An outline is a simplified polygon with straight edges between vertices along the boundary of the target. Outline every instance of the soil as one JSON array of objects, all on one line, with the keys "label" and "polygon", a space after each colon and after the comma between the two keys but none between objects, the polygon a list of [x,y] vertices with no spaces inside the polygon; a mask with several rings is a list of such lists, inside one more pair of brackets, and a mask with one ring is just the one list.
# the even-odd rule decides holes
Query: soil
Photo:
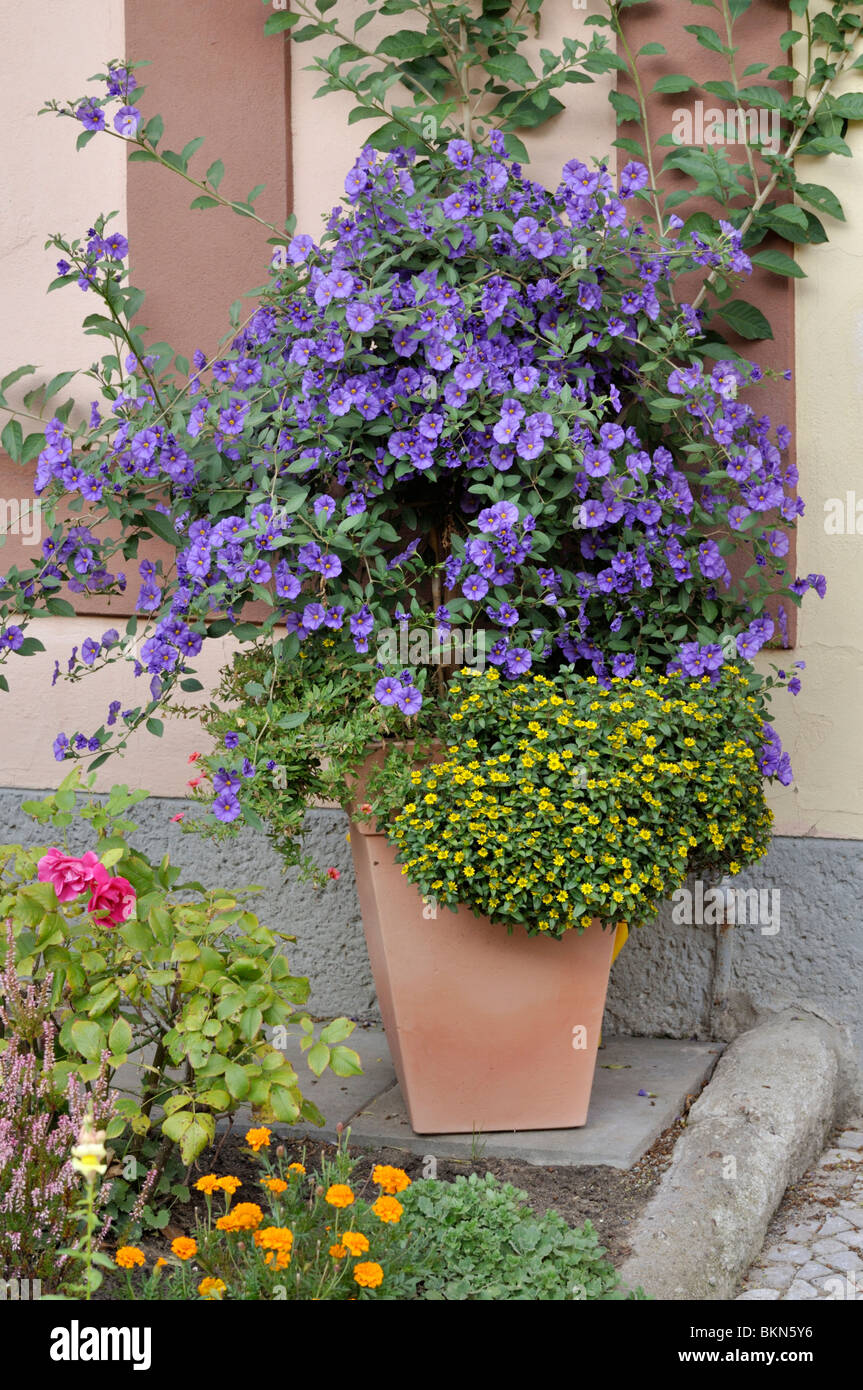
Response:
[{"label": "soil", "polygon": [[[681,1118],[672,1125],[632,1169],[623,1171],[607,1166],[535,1166],[521,1161],[477,1156],[476,1160],[437,1160],[437,1178],[450,1181],[460,1174],[491,1174],[527,1193],[528,1203],[539,1215],[554,1209],[573,1227],[591,1220],[612,1263],[619,1266],[629,1252],[629,1233],[670,1161],[675,1143],[686,1120]],[[244,1183],[237,1200],[252,1200],[262,1169],[243,1152],[244,1139],[237,1133],[201,1155],[187,1179],[190,1186],[202,1173],[234,1174]],[[174,1204],[169,1225],[160,1232],[148,1234],[137,1242],[152,1259],[165,1253],[172,1239],[193,1229],[196,1215],[206,1213],[205,1198],[193,1190],[189,1203]],[[369,1150],[351,1144],[349,1153],[360,1160],[358,1176],[362,1180],[377,1162],[403,1168],[413,1180],[423,1177],[423,1158],[393,1147]],[[300,1159],[310,1172],[319,1166],[321,1157],[335,1155],[334,1145],[307,1138],[293,1143],[285,1139],[289,1160]]]}]

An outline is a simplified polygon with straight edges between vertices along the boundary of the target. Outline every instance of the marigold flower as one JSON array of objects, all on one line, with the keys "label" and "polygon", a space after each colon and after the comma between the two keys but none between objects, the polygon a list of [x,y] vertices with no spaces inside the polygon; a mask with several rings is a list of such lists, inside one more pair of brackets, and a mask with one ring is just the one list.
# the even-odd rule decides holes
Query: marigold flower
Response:
[{"label": "marigold flower", "polygon": [[203,1176],[195,1182],[194,1186],[196,1190],[209,1195],[220,1188],[220,1180],[216,1174],[209,1174]]},{"label": "marigold flower", "polygon": [[256,1129],[251,1129],[246,1132],[245,1138],[256,1154],[262,1147],[269,1147],[271,1134],[271,1130],[265,1127],[261,1127]]},{"label": "marigold flower", "polygon": [[355,1282],[362,1287],[375,1288],[379,1287],[383,1280],[383,1269],[377,1262],[361,1262],[354,1267],[353,1275]]},{"label": "marigold flower", "polygon": [[196,1254],[198,1249],[196,1239],[189,1237],[177,1237],[172,1242],[171,1249],[174,1255],[183,1262],[190,1259]]},{"label": "marigold flower", "polygon": [[282,1193],[287,1190],[288,1184],[283,1179],[277,1178],[269,1177],[261,1180],[261,1185],[265,1186],[269,1191],[277,1195]]},{"label": "marigold flower", "polygon": [[326,1202],[337,1208],[344,1208],[354,1203],[355,1198],[351,1188],[343,1184],[336,1184],[330,1186],[325,1195]]},{"label": "marigold flower", "polygon": [[237,1189],[243,1184],[240,1179],[232,1175],[228,1175],[217,1179],[215,1184],[218,1188],[232,1196],[236,1193]]},{"label": "marigold flower", "polygon": [[262,1209],[256,1203],[240,1203],[216,1221],[217,1229],[227,1232],[232,1232],[242,1230],[255,1230],[261,1223],[263,1219]]},{"label": "marigold flower", "polygon": [[336,1243],[329,1247],[329,1253],[334,1259],[338,1260],[346,1257],[348,1253],[347,1249],[344,1245]]},{"label": "marigold flower", "polygon": [[393,1196],[380,1196],[372,1206],[372,1210],[383,1223],[398,1223],[404,1210],[403,1205]]},{"label": "marigold flower", "polygon": [[347,1248],[351,1255],[356,1256],[369,1250],[370,1246],[370,1242],[364,1234],[354,1231],[348,1231],[342,1234],[342,1242]]},{"label": "marigold flower", "polygon": [[261,1231],[255,1231],[254,1242],[257,1247],[267,1252],[265,1259],[268,1265],[275,1263],[275,1267],[279,1269],[286,1268],[290,1262],[294,1237],[291,1229],[274,1226],[270,1226]]},{"label": "marigold flower", "polygon": [[168,1260],[164,1257],[161,1256],[156,1260],[154,1268],[157,1269],[168,1266]]},{"label": "marigold flower", "polygon": [[145,1264],[146,1258],[143,1251],[136,1247],[132,1246],[122,1246],[117,1251],[115,1255],[115,1262],[120,1268],[131,1269],[137,1266],[141,1266]]},{"label": "marigold flower", "polygon": [[382,1188],[383,1192],[392,1195],[405,1190],[412,1182],[404,1170],[386,1165],[376,1165],[373,1171],[372,1178],[376,1185]]},{"label": "marigold flower", "polygon": [[221,1295],[226,1291],[227,1286],[221,1279],[210,1277],[205,1277],[198,1286],[198,1292],[205,1301],[217,1301],[221,1299]]},{"label": "marigold flower", "polygon": [[306,1168],[302,1163],[296,1162],[292,1162],[288,1167],[287,1171],[295,1173],[299,1175],[306,1175]]}]

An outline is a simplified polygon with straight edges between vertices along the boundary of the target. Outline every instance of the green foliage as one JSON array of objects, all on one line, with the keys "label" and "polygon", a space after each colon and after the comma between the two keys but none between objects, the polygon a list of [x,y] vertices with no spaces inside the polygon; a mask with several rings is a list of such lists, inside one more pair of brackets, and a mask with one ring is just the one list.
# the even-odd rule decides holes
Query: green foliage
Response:
[{"label": "green foliage", "polygon": [[412,770],[410,753],[392,756],[382,772],[369,778],[368,797],[378,816],[389,814],[388,833],[407,875],[425,897],[454,908],[463,903],[482,916],[559,938],[568,929],[584,930],[594,917],[607,924],[641,925],[690,872],[721,869],[732,873],[766,853],[771,822],[756,754],[765,739],[757,696],[737,667],[728,666],[719,683],[664,677],[611,680],[609,689],[566,668],[552,680],[540,675],[514,684],[500,679],[498,671],[462,672],[449,688],[449,724],[443,727],[441,760],[422,770]]},{"label": "green foliage", "polygon": [[539,1217],[527,1206],[527,1194],[487,1173],[483,1179],[474,1174],[448,1182],[426,1179],[415,1182],[402,1196],[405,1210],[402,1222],[408,1235],[415,1235],[423,1253],[422,1263],[411,1270],[420,1298],[441,1301],[471,1300],[484,1301],[586,1301],[643,1298],[641,1292],[624,1292],[590,1221],[574,1230],[553,1210]]},{"label": "green foliage", "polygon": [[[564,109],[555,93],[568,84],[592,82],[594,76],[622,66],[604,35],[592,34],[588,43],[565,36],[557,53],[543,46],[535,66],[519,51],[526,39],[541,36],[541,0],[485,0],[480,9],[464,0],[366,0],[367,8],[348,29],[326,0],[295,0],[290,13],[269,15],[264,32],[285,34],[295,45],[324,38],[333,41],[326,57],[316,56],[309,68],[324,79],[315,96],[348,91],[356,101],[348,121],[384,120],[364,140],[378,151],[402,146],[424,151],[455,135],[482,142],[492,129],[504,132],[509,153],[527,161],[529,154],[514,132],[542,126]],[[394,16],[404,17],[407,26],[392,33],[383,26]]]},{"label": "green foliage", "polygon": [[[819,243],[828,240],[822,217],[844,220],[842,205],[830,188],[806,182],[797,167],[798,157],[825,161],[828,155],[852,156],[844,137],[849,122],[863,119],[863,90],[852,90],[863,69],[863,27],[859,5],[838,1],[818,10],[805,0],[793,0],[790,6],[801,27],[788,29],[779,37],[779,52],[739,71],[740,36],[736,26],[752,7],[749,0],[688,0],[693,7],[712,9],[711,23],[689,23],[682,26],[712,58],[702,60],[699,77],[664,72],[660,45],[647,45],[634,54],[628,39],[628,2],[622,0],[587,21],[616,35],[623,65],[635,86],[636,96],[610,93],[619,125],[638,124],[644,144],[634,141],[628,129],[614,144],[647,160],[651,171],[653,217],[662,226],[671,214],[697,199],[704,230],[716,233],[723,219],[742,231],[744,249],[751,253],[776,233],[795,243]],[[712,273],[693,302],[704,309],[712,328],[719,319],[744,338],[772,338],[768,320],[749,303],[728,301],[733,289],[722,274]],[[658,123],[669,116],[648,102],[649,93],[687,93],[680,115],[690,119],[696,99],[704,101],[704,132],[694,144],[680,144],[680,132],[658,133]],[[806,272],[769,244],[752,260],[775,275],[803,277]],[[657,168],[654,163],[653,144],[670,149]],[[768,81],[746,81],[764,75]]]},{"label": "green foliage", "polygon": [[[111,1073],[131,1059],[144,1070],[143,1094],[122,1097],[108,1135],[116,1139],[130,1124],[135,1154],[153,1127],[162,1135],[165,1156],[175,1143],[187,1164],[214,1139],[216,1117],[233,1113],[241,1103],[251,1104],[259,1116],[286,1122],[324,1122],[317,1109],[301,1092],[295,1069],[269,1038],[287,1036],[287,1028],[301,1028],[305,1048],[316,1044],[312,1022],[300,1008],[308,996],[308,980],[293,976],[281,947],[293,938],[264,926],[236,894],[180,880],[180,871],[166,857],[157,865],[127,842],[134,825],[124,814],[148,794],[116,785],[105,802],[93,799],[78,807],[79,773],[67,776],[57,793],[24,806],[42,825],[65,831],[77,817],[90,826],[102,864],[130,882],[136,894],[135,914],[112,930],[87,911],[87,895],[59,903],[52,883],[36,881],[38,863],[49,847],[0,846],[0,914],[12,923],[19,972],[39,983],[51,976],[50,1004],[60,1028],[54,1075],[60,1086],[70,1074],[88,1083],[97,1076],[106,1053]],[[353,1050],[324,1042],[315,1055],[316,1075],[331,1064],[342,1076],[360,1068]],[[347,1037],[354,1025],[342,1020],[338,1038]]]}]

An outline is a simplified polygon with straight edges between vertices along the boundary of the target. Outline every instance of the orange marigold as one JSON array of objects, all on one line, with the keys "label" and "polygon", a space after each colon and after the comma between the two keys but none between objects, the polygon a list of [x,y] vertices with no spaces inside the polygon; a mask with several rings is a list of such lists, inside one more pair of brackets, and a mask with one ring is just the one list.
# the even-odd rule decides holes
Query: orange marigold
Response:
[{"label": "orange marigold", "polygon": [[271,1130],[265,1127],[251,1129],[247,1131],[245,1137],[246,1141],[256,1153],[263,1147],[269,1147],[271,1134]]},{"label": "orange marigold", "polygon": [[352,1274],[356,1283],[362,1287],[377,1288],[383,1282],[383,1269],[378,1263],[372,1262],[357,1263]]},{"label": "orange marigold", "polygon": [[367,1237],[363,1233],[352,1231],[347,1231],[341,1237],[342,1241],[352,1256],[356,1256],[369,1250],[370,1243]]},{"label": "orange marigold", "polygon": [[404,1210],[403,1205],[393,1196],[380,1196],[372,1206],[374,1212],[383,1223],[398,1223]]},{"label": "orange marigold", "polygon": [[194,1238],[186,1237],[177,1237],[172,1242],[171,1249],[175,1256],[182,1261],[192,1258],[197,1252],[197,1244]]},{"label": "orange marigold", "polygon": [[205,1277],[198,1286],[198,1291],[202,1298],[207,1301],[220,1300],[221,1296],[226,1290],[227,1286],[221,1279],[209,1277]]},{"label": "orange marigold", "polygon": [[221,1180],[214,1174],[209,1174],[202,1177],[195,1182],[194,1187],[199,1191],[208,1195],[219,1189]]},{"label": "orange marigold", "polygon": [[254,1230],[259,1227],[263,1219],[263,1212],[259,1205],[252,1203],[240,1203],[216,1221],[216,1226],[220,1231],[231,1232],[242,1230]]},{"label": "orange marigold", "polygon": [[216,1179],[216,1186],[221,1190],[233,1196],[242,1184],[240,1179],[231,1175]]},{"label": "orange marigold", "polygon": [[120,1267],[126,1269],[131,1269],[137,1266],[141,1266],[145,1264],[146,1258],[143,1251],[136,1247],[132,1246],[122,1246],[117,1251],[115,1255],[115,1263]]},{"label": "orange marigold", "polygon": [[303,1164],[298,1162],[293,1162],[288,1165],[288,1171],[300,1175],[305,1175],[307,1170]]},{"label": "orange marigold", "polygon": [[404,1170],[387,1165],[376,1165],[373,1171],[372,1178],[375,1184],[382,1188],[383,1192],[390,1195],[394,1195],[406,1189],[412,1182]]},{"label": "orange marigold", "polygon": [[265,1186],[269,1191],[277,1195],[286,1191],[289,1185],[282,1179],[269,1177],[261,1180],[261,1185]]},{"label": "orange marigold", "polygon": [[347,1248],[343,1245],[336,1243],[329,1247],[329,1253],[334,1259],[339,1260],[345,1257],[348,1253]]},{"label": "orange marigold", "polygon": [[157,1269],[168,1266],[168,1262],[166,1258],[161,1256],[156,1260],[154,1268]]},{"label": "orange marigold", "polygon": [[325,1195],[326,1202],[337,1208],[344,1208],[354,1203],[355,1198],[351,1188],[344,1184],[335,1184],[330,1186]]},{"label": "orange marigold", "polygon": [[291,1229],[271,1226],[259,1231],[255,1231],[254,1242],[257,1247],[266,1251],[265,1261],[268,1265],[275,1263],[276,1268],[285,1268],[290,1264],[292,1247],[294,1238]]}]

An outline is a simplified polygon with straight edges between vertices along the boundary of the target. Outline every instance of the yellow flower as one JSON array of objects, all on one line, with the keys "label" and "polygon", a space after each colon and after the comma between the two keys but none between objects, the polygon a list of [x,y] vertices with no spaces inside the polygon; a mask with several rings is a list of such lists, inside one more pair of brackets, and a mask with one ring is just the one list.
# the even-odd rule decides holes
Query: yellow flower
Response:
[{"label": "yellow flower", "polygon": [[350,1187],[344,1184],[336,1184],[330,1186],[325,1195],[326,1202],[337,1208],[345,1208],[354,1203],[354,1195]]},{"label": "yellow flower", "polygon": [[139,1248],[132,1246],[122,1246],[117,1251],[115,1255],[115,1262],[120,1268],[131,1269],[137,1266],[141,1266],[145,1264],[146,1258],[143,1252]]},{"label": "yellow flower", "polygon": [[89,1111],[83,1120],[76,1145],[71,1149],[71,1161],[74,1170],[84,1177],[87,1183],[93,1183],[97,1176],[103,1176],[107,1170],[107,1150],[104,1143],[107,1131],[95,1129],[93,1113]]},{"label": "yellow flower", "polygon": [[402,1205],[394,1196],[380,1196],[372,1206],[372,1210],[383,1223],[398,1223],[404,1210]]},{"label": "yellow flower", "polygon": [[383,1282],[383,1271],[381,1266],[374,1262],[364,1262],[357,1264],[354,1268],[354,1279],[360,1287],[377,1288]]},{"label": "yellow flower", "polygon": [[245,1230],[255,1230],[261,1223],[263,1219],[262,1209],[255,1203],[239,1203],[227,1213],[217,1220],[216,1225],[219,1230],[230,1232]]},{"label": "yellow flower", "polygon": [[221,1180],[214,1174],[208,1174],[197,1180],[194,1185],[195,1189],[209,1195],[220,1188]]},{"label": "yellow flower", "polygon": [[372,1174],[372,1181],[389,1195],[393,1195],[404,1190],[411,1184],[411,1180],[403,1169],[384,1165],[376,1165]]},{"label": "yellow flower", "polygon": [[262,1147],[269,1147],[270,1142],[271,1130],[265,1127],[247,1130],[245,1137],[246,1141],[253,1149],[256,1154]]},{"label": "yellow flower", "polygon": [[226,1290],[227,1286],[221,1279],[209,1277],[205,1277],[198,1286],[198,1291],[202,1298],[207,1301],[219,1301],[222,1295]]},{"label": "yellow flower", "polygon": [[235,1176],[229,1175],[216,1179],[216,1186],[221,1190],[233,1196],[242,1184],[241,1180]]},{"label": "yellow flower", "polygon": [[335,1259],[339,1260],[346,1257],[348,1253],[347,1249],[344,1245],[338,1244],[333,1244],[329,1249],[328,1253]]},{"label": "yellow flower", "polygon": [[171,1249],[173,1253],[179,1260],[184,1261],[192,1258],[197,1252],[197,1243],[193,1238],[187,1237],[177,1237],[172,1242]]},{"label": "yellow flower", "polygon": [[269,1191],[277,1195],[282,1193],[287,1190],[288,1184],[283,1179],[270,1177],[261,1180],[261,1185],[265,1186]]}]

